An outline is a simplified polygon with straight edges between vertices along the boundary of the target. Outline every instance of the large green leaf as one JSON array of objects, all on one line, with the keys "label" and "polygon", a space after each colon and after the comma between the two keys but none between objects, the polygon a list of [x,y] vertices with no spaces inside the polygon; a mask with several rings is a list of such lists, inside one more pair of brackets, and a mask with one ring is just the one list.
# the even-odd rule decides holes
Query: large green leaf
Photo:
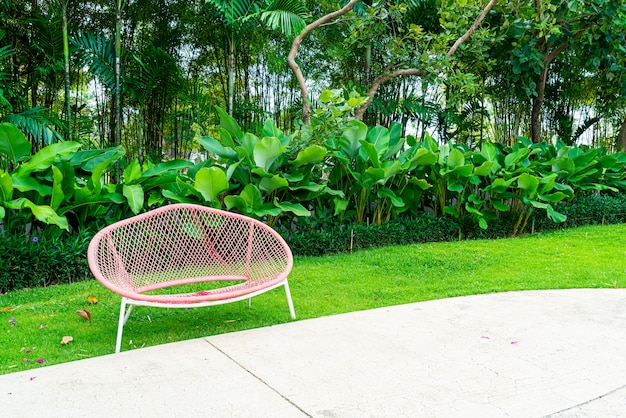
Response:
[{"label": "large green leaf", "polygon": [[124,184],[132,184],[141,178],[141,167],[137,159],[133,159],[127,166],[124,170]]},{"label": "large green leaf", "polygon": [[254,146],[254,158],[255,164],[266,172],[270,172],[270,168],[274,162],[282,153],[284,149],[278,139],[273,137],[266,137]]},{"label": "large green leaf", "polygon": [[7,156],[13,164],[15,164],[24,157],[28,156],[30,154],[32,146],[25,136],[14,124],[8,123],[0,123],[0,154],[3,154]]},{"label": "large green leaf", "polygon": [[335,197],[334,199],[333,197],[334,209],[334,216],[336,216],[343,212],[347,209],[349,202],[349,200],[341,199],[337,197]]},{"label": "large green leaf", "polygon": [[489,191],[493,193],[504,193],[511,185],[516,179],[517,178],[513,178],[506,180],[504,178],[498,177],[493,181],[491,185],[487,186],[484,191]]},{"label": "large green leaf", "polygon": [[384,188],[379,189],[376,195],[380,198],[389,198],[391,201],[393,206],[397,208],[403,207],[405,204],[402,198],[396,195],[394,191],[391,189],[387,187],[382,187]]},{"label": "large green leaf", "polygon": [[271,119],[267,119],[264,124],[262,132],[262,137],[275,137],[280,138],[283,136],[283,132],[279,129]]},{"label": "large green leaf", "polygon": [[388,146],[386,151],[381,158],[383,161],[388,159],[394,156],[401,151],[406,141],[402,137],[402,126],[396,122],[391,122],[389,129],[389,139]]},{"label": "large green leaf", "polygon": [[567,195],[561,192],[554,192],[556,193],[546,194],[537,194],[540,199],[554,203],[558,202],[568,197]]},{"label": "large green leaf", "polygon": [[373,144],[378,152],[379,156],[381,156],[385,154],[389,146],[390,138],[390,134],[388,129],[382,126],[375,126],[368,131],[366,138],[367,142]]},{"label": "large green leaf", "polygon": [[197,172],[194,183],[195,189],[200,192],[204,199],[209,202],[215,202],[219,194],[229,189],[229,183],[226,175],[222,169],[215,167],[204,167]]},{"label": "large green leaf", "polygon": [[361,145],[361,141],[365,140],[367,135],[367,125],[359,121],[351,121],[343,132],[340,141],[340,148],[347,158],[351,160],[355,159]]},{"label": "large green leaf", "polygon": [[496,147],[493,143],[487,142],[483,142],[480,154],[488,161],[497,161],[498,151]]},{"label": "large green leaf", "polygon": [[278,199],[274,199],[274,205],[284,212],[290,212],[299,217],[305,216],[309,216],[311,215],[310,211],[305,208],[301,204],[297,203],[285,202],[279,202]]},{"label": "large green leaf", "polygon": [[242,138],[241,142],[241,146],[237,147],[236,150],[240,159],[245,159],[250,165],[254,165],[254,148],[260,141],[258,137],[250,133],[246,133]]},{"label": "large green leaf", "polygon": [[297,167],[307,164],[317,163],[321,161],[325,158],[327,154],[327,150],[325,147],[318,145],[312,145],[299,152],[295,160],[294,159],[291,163]]},{"label": "large green leaf", "polygon": [[15,173],[18,176],[25,176],[32,172],[39,172],[48,169],[57,158],[64,159],[74,154],[81,146],[81,144],[76,142],[61,142],[46,146],[40,150],[27,161],[18,168]]},{"label": "large green leaf", "polygon": [[107,169],[108,169],[117,161],[123,156],[125,152],[123,148],[117,147],[104,154],[107,158],[94,158],[94,161],[98,160],[98,163],[94,168],[90,179],[91,187],[95,192],[96,194],[100,193],[101,188],[104,182],[103,176]]},{"label": "large green leaf", "polygon": [[511,169],[518,164],[527,157],[530,152],[528,148],[522,148],[505,156],[505,169]]},{"label": "large green leaf", "polygon": [[64,198],[68,201],[71,199],[75,192],[76,180],[75,175],[74,168],[68,161],[63,161],[56,165],[55,165],[62,173],[63,180],[62,181],[62,187]]},{"label": "large green leaf", "polygon": [[26,176],[21,176],[13,175],[12,178],[13,187],[21,192],[35,191],[41,196],[47,196],[52,193],[52,189],[50,186],[39,183],[36,179]]},{"label": "large green leaf", "polygon": [[224,202],[228,210],[235,208],[245,214],[249,214],[253,213],[255,209],[260,209],[263,203],[261,194],[258,188],[252,184],[247,184],[239,195],[235,196],[231,195],[225,197]]},{"label": "large green leaf", "polygon": [[455,148],[452,148],[448,156],[447,165],[450,169],[452,169],[465,165],[465,158],[463,153],[459,150]]},{"label": "large green leaf", "polygon": [[13,192],[13,187],[12,180],[10,174],[0,170],[0,202],[11,200]]},{"label": "large green leaf", "polygon": [[50,200],[50,205],[53,210],[57,211],[61,204],[64,200],[65,196],[63,192],[63,174],[61,170],[55,166],[51,166],[52,172],[53,181],[52,192]]},{"label": "large green leaf", "polygon": [[556,209],[555,211],[551,205],[547,205],[546,209],[548,217],[552,220],[557,223],[559,223],[563,222],[567,220],[567,216],[556,211]]},{"label": "large green leaf", "polygon": [[61,216],[49,206],[43,205],[37,205],[25,198],[19,198],[4,203],[5,207],[11,209],[16,209],[20,210],[26,208],[30,209],[36,219],[47,224],[56,225],[62,229],[69,230],[67,219],[63,216]]},{"label": "large green leaf", "polygon": [[271,177],[263,177],[259,183],[259,189],[267,193],[270,193],[278,189],[284,188],[288,186],[288,180],[278,175],[275,175]]},{"label": "large green leaf", "polygon": [[375,168],[380,168],[381,164],[379,158],[379,154],[374,144],[372,144],[366,141],[361,141],[361,147],[359,151],[359,155],[363,161],[368,162]]},{"label": "large green leaf", "polygon": [[69,161],[72,166],[77,167],[85,171],[92,172],[105,161],[110,161],[117,156],[122,157],[126,151],[120,146],[103,149],[80,151],[73,154]]},{"label": "large green leaf", "polygon": [[228,159],[233,160],[237,159],[238,154],[234,149],[223,146],[220,142],[215,139],[211,137],[204,137],[199,140],[200,144],[208,151],[220,157]]},{"label": "large green leaf", "polygon": [[539,183],[539,179],[536,177],[527,173],[524,173],[519,176],[517,180],[518,187],[526,192],[526,196],[532,199],[536,195]]},{"label": "large green leaf", "polygon": [[474,168],[473,174],[479,176],[486,176],[490,174],[493,167],[495,163],[494,161],[485,161],[484,163],[479,166]]},{"label": "large green leaf", "polygon": [[122,194],[126,199],[131,210],[135,214],[140,213],[143,208],[144,200],[144,192],[142,186],[138,184],[132,185],[128,185],[124,184],[122,188]]},{"label": "large green leaf", "polygon": [[432,187],[432,186],[427,180],[419,178],[411,178],[408,183],[414,184],[419,188],[422,190],[426,190]]},{"label": "large green leaf", "polygon": [[220,121],[220,125],[238,142],[243,138],[243,133],[237,122],[223,109],[217,106],[216,105],[216,110],[219,116]]},{"label": "large green leaf", "polygon": [[179,160],[174,160],[160,163],[155,166],[150,168],[143,172],[141,176],[142,178],[146,178],[163,175],[165,173],[172,171],[178,171],[182,170],[186,168],[192,168],[194,164],[189,161],[177,159]]},{"label": "large green leaf", "polygon": [[410,163],[409,170],[412,170],[418,166],[429,166],[435,164],[438,159],[438,155],[429,150],[425,148],[418,148],[414,156],[410,159]]}]

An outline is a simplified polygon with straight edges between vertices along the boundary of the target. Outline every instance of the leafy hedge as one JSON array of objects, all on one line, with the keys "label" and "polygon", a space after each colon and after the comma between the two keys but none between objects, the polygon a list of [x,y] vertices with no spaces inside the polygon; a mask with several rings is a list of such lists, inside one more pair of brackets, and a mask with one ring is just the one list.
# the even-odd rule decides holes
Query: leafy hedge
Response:
[{"label": "leafy hedge", "polygon": [[[402,217],[382,225],[356,223],[310,224],[293,228],[282,226],[277,227],[278,232],[286,239],[295,255],[306,256],[317,256],[336,253],[345,253],[373,247],[478,238],[489,239],[510,236],[516,219],[508,214],[491,223],[487,230],[480,229],[477,224],[462,225],[452,218],[437,217],[422,213],[411,217]],[[0,247],[4,249],[0,256],[0,294],[17,289],[71,282],[91,277],[86,258],[87,246],[93,234],[85,231],[77,234],[64,233],[58,236],[30,236],[0,235]],[[616,223],[626,222],[626,195],[584,197],[568,203],[560,203],[557,209],[569,217],[565,223],[556,224],[548,220],[544,214],[536,213],[531,221],[535,231],[591,224]]]},{"label": "leafy hedge", "polygon": [[52,237],[44,235],[34,236],[0,235],[0,247],[3,251],[0,255],[0,294],[17,289],[30,287],[45,286],[82,280],[91,277],[86,256],[87,247],[92,236],[92,233],[79,233],[74,235],[66,234]]},{"label": "leafy hedge", "polygon": [[[517,218],[507,213],[491,222],[489,228],[485,230],[474,224],[463,225],[453,218],[437,217],[423,213],[412,217],[403,217],[382,225],[353,223],[347,224],[321,225],[293,228],[282,227],[277,230],[288,242],[295,255],[316,256],[327,254],[351,252],[355,250],[382,246],[458,240],[463,239],[495,239],[511,236]],[[528,232],[537,232],[560,228],[594,224],[613,224],[626,222],[626,195],[608,196],[585,197],[557,205],[557,209],[568,217],[566,222],[557,224],[551,221],[542,213],[534,213],[529,222],[531,226]]]}]

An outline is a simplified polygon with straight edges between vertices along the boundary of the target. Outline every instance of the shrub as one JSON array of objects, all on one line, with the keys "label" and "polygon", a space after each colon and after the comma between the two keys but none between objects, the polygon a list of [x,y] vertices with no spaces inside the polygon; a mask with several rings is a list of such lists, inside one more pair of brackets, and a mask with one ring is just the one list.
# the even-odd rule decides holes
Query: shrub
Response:
[{"label": "shrub", "polygon": [[30,287],[38,287],[83,280],[91,276],[86,256],[88,244],[92,236],[91,233],[83,232],[72,235],[65,233],[58,236],[51,236],[44,234],[35,236],[15,235],[0,235],[0,247],[4,249],[0,255],[0,293],[5,293],[13,290]]},{"label": "shrub", "polygon": [[[463,239],[494,239],[503,238],[513,235],[517,215],[504,211],[499,218],[490,221],[488,229],[483,229],[475,222],[460,223],[449,217],[435,217],[423,212],[410,217],[405,216],[381,225],[369,225],[357,223],[342,224],[334,223],[303,223],[296,226],[276,228],[288,242],[294,254],[298,255],[313,256],[336,253],[344,253],[366,248],[429,242],[448,241]],[[555,209],[568,216],[567,221],[558,224],[553,222],[540,209],[533,212],[527,227],[522,233],[531,233],[566,227],[572,227],[591,224],[600,224],[621,223],[626,221],[626,195],[595,195],[559,203]]]},{"label": "shrub", "polygon": [[342,224],[300,225],[289,228],[283,227],[277,228],[278,232],[282,235],[296,255],[315,256],[337,253],[344,253],[367,248],[417,243],[456,240],[459,235],[459,226],[452,218],[437,218],[425,213],[421,213],[411,217],[406,216],[380,225],[373,224],[351,223]]}]

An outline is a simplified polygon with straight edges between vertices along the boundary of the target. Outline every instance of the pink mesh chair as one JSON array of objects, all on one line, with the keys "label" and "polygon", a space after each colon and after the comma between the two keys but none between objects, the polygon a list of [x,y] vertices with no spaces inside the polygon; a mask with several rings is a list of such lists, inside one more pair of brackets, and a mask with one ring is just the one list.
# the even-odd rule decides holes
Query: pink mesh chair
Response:
[{"label": "pink mesh chair", "polygon": [[292,254],[287,244],[273,229],[259,221],[240,215],[202,206],[187,204],[174,204],[150,211],[108,226],[95,235],[88,248],[88,259],[90,268],[96,279],[109,289],[122,296],[116,344],[116,353],[120,351],[124,325],[135,305],[184,308],[208,306],[248,299],[248,307],[252,297],[284,285],[291,318],[296,319],[287,279],[293,264]]}]

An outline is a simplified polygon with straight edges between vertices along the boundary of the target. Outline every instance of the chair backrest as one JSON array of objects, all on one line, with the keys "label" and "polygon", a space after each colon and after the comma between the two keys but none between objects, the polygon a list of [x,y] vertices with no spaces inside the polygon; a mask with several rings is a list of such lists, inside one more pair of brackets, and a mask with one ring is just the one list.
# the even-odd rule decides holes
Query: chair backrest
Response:
[{"label": "chair backrest", "polygon": [[184,204],[175,204],[162,207],[113,224],[98,232],[89,245],[88,254],[89,265],[95,277],[107,287],[124,296],[132,297],[138,293],[172,285],[211,280],[280,281],[288,275],[293,263],[292,254],[287,244],[275,231],[262,222],[240,215],[198,205]]}]

